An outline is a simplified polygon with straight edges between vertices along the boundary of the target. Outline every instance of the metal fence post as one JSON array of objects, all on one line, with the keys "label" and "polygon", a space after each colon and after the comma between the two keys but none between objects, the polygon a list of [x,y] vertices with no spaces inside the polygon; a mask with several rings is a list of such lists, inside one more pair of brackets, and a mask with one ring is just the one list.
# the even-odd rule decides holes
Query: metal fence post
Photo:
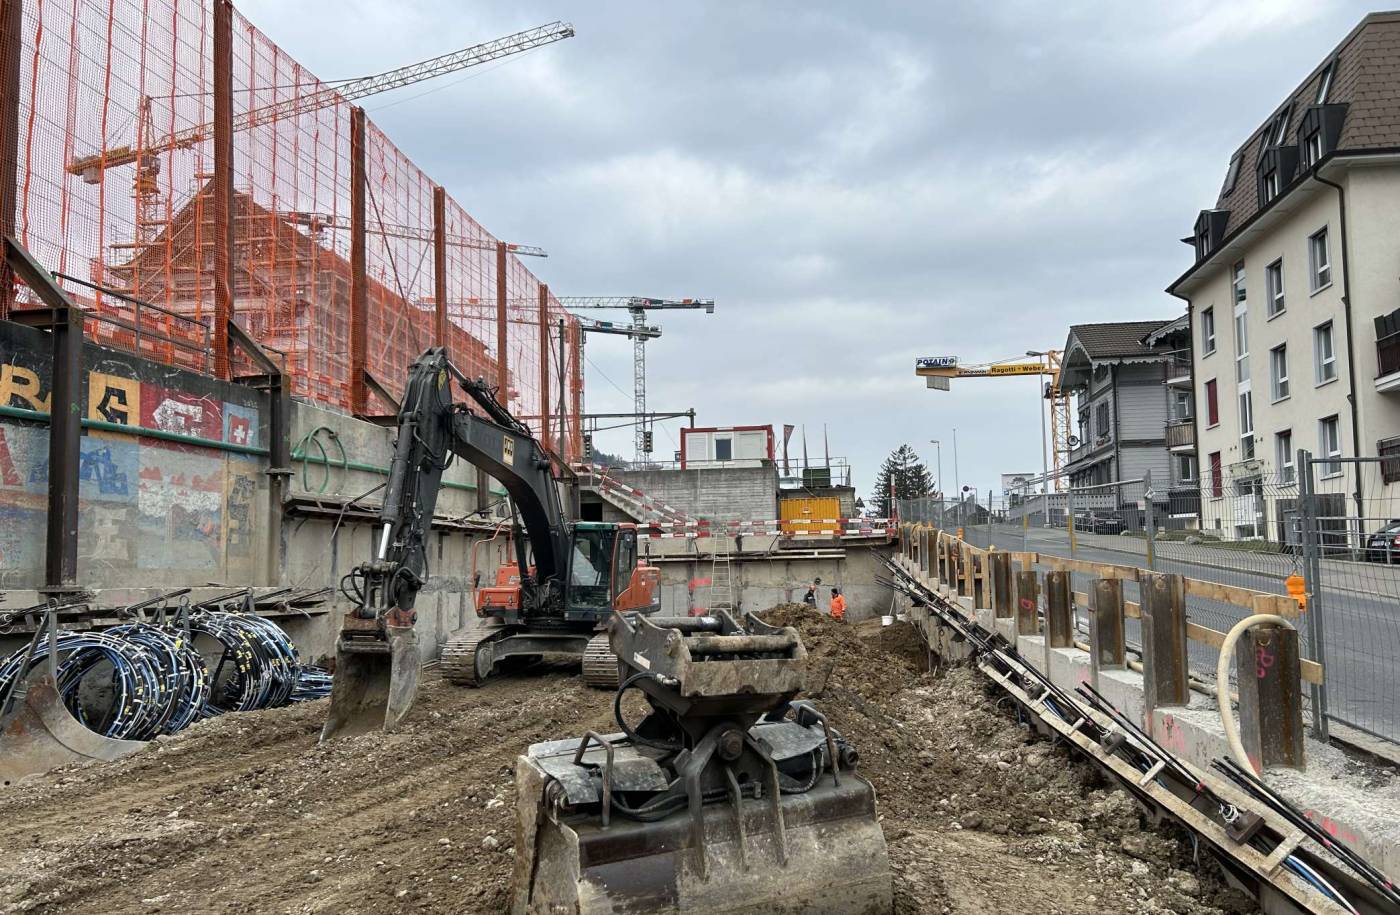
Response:
[{"label": "metal fence post", "polygon": [[1073,485],[1071,482],[1066,489],[1066,514],[1069,545],[1069,549],[1071,556],[1075,556],[1077,547],[1074,518],[1074,494]]},{"label": "metal fence post", "polygon": [[1145,519],[1146,549],[1146,560],[1148,568],[1155,570],[1155,516],[1153,503],[1155,495],[1153,491],[1151,473],[1150,469],[1144,473],[1143,482],[1144,491],[1143,492]]},{"label": "metal fence post", "polygon": [[[1301,536],[1303,555],[1303,573],[1307,598],[1306,621],[1310,659],[1325,666],[1323,609],[1324,605],[1320,558],[1319,526],[1315,490],[1314,466],[1311,453],[1305,449],[1299,449],[1296,463],[1300,493],[1299,501],[1302,515]],[[1315,737],[1325,742],[1328,738],[1327,703],[1327,685],[1323,684],[1310,684],[1313,729]]]}]

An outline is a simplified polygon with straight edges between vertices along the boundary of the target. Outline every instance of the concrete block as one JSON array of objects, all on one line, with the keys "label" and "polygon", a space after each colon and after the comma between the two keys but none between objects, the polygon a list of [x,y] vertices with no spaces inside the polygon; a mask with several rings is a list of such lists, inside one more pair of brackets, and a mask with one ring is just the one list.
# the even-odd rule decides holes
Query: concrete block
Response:
[{"label": "concrete block", "polygon": [[1012,644],[1016,643],[1016,629],[1014,619],[999,618],[995,620],[996,627],[995,632]]},{"label": "concrete block", "polygon": [[1062,688],[1069,692],[1074,693],[1079,684],[1089,682],[1091,675],[1091,663],[1087,653],[1075,648],[1048,648],[1047,653],[1047,668],[1052,679]]},{"label": "concrete block", "polygon": [[1121,712],[1140,727],[1147,729],[1146,708],[1142,675],[1134,671],[1101,670],[1097,688],[1102,695]]},{"label": "concrete block", "polygon": [[1032,665],[1042,672],[1046,672],[1046,640],[1040,635],[1020,635],[1017,641],[1017,650],[1023,660]]}]

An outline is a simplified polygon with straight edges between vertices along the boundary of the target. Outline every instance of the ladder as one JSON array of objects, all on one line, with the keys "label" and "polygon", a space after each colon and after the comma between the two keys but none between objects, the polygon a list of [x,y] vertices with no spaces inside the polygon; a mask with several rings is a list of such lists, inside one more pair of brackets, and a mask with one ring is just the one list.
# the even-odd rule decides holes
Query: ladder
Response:
[{"label": "ladder", "polygon": [[728,538],[721,535],[715,539],[717,545],[713,546],[710,591],[709,611],[713,613],[724,611],[732,613],[735,609],[732,566]]}]

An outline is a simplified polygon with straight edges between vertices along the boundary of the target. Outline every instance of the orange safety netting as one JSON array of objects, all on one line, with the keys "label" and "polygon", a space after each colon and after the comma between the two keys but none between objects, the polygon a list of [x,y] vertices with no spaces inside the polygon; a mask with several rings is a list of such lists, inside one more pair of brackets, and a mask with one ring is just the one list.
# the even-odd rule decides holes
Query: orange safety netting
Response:
[{"label": "orange safety netting", "polygon": [[[18,237],[46,267],[59,273],[75,302],[87,311],[90,338],[158,360],[213,373],[216,255],[214,97],[216,20],[209,0],[25,0],[21,40],[21,78],[15,218]],[[233,319],[287,370],[295,396],[345,410],[351,405],[352,195],[351,106],[234,10],[232,20]],[[504,278],[499,275],[497,240],[445,194],[441,233],[435,232],[435,183],[371,123],[365,137],[365,262],[367,371],[393,395],[401,391],[409,364],[426,347],[443,344],[464,373],[496,383],[504,361],[508,407],[553,444],[559,439],[560,378],[564,383],[565,455],[576,460],[581,449],[577,321],[550,295],[541,314],[538,280],[514,254],[506,254]],[[498,286],[505,282],[507,315],[504,353],[498,343]],[[446,325],[438,326],[438,289],[445,291]],[[244,356],[232,363],[233,375],[254,370]],[[559,319],[565,321],[561,362]],[[373,413],[389,409],[370,398]]]}]

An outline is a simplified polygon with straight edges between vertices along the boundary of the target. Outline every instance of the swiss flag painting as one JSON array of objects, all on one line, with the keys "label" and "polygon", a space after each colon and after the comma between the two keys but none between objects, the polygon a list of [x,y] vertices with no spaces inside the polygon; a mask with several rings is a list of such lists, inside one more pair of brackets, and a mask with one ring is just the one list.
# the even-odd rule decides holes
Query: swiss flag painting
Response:
[{"label": "swiss flag painting", "polygon": [[245,447],[257,447],[258,414],[254,409],[240,406],[226,401],[223,405],[223,440],[229,444]]}]

